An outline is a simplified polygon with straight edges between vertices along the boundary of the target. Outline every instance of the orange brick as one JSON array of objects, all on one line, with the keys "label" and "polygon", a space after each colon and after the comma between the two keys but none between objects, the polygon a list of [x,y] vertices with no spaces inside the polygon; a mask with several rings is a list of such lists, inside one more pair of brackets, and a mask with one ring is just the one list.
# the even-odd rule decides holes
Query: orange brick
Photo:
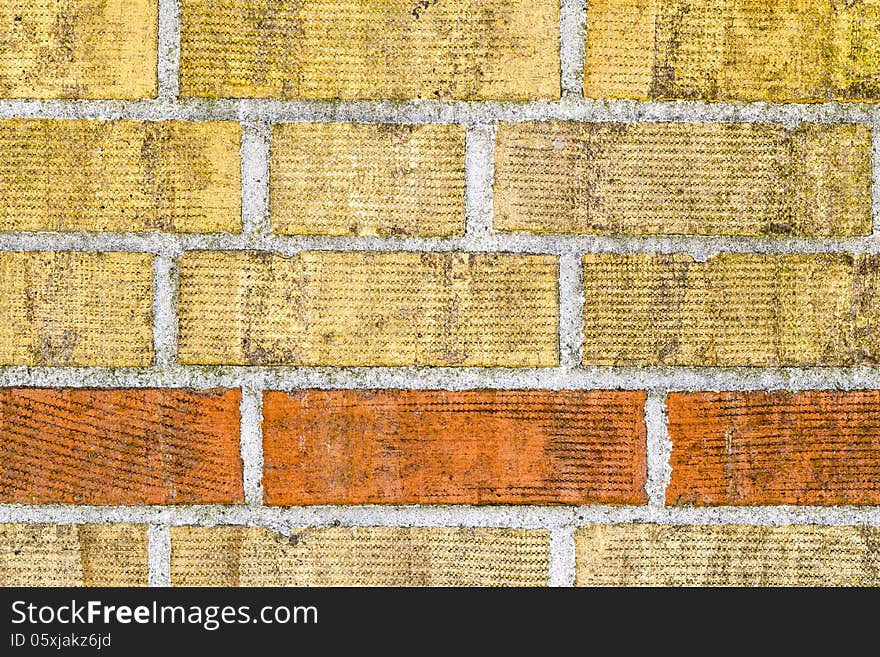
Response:
[{"label": "orange brick", "polygon": [[645,502],[646,442],[643,415],[645,393],[604,391],[329,391],[312,390],[291,393],[271,392],[264,393],[265,501],[271,504],[390,504],[589,503],[636,504]]},{"label": "orange brick", "polygon": [[796,393],[780,392],[708,392],[671,394],[667,401],[670,433],[673,444],[671,459],[673,473],[666,500],[671,504],[738,505],[799,504],[803,505],[880,504],[880,391],[809,391]]},{"label": "orange brick", "polygon": [[239,454],[239,414],[240,390],[94,390],[9,388],[0,390],[0,502],[9,503],[147,504],[228,503],[242,501],[242,465]]}]

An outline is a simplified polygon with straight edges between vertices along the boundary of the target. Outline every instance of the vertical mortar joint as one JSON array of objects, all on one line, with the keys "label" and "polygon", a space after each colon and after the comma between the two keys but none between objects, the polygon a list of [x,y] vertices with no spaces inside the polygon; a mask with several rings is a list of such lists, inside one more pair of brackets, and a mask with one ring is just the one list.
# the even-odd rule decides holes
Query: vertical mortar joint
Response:
[{"label": "vertical mortar joint", "polygon": [[[247,239],[259,241],[259,238],[268,238],[271,233],[269,198],[269,175],[270,165],[271,125],[266,119],[252,117],[245,107],[242,118],[241,165],[242,231]],[[259,248],[259,244],[253,243],[254,248]]]},{"label": "vertical mortar joint", "polygon": [[574,527],[570,526],[552,528],[550,535],[550,551],[548,585],[552,587],[573,587],[575,580],[575,552]]},{"label": "vertical mortar joint", "polygon": [[585,36],[587,12],[586,0],[561,0],[560,11],[560,60],[562,93],[564,97],[574,97],[578,98],[583,96],[583,80],[585,61]]},{"label": "vertical mortar joint", "polygon": [[247,386],[242,388],[240,412],[241,429],[240,446],[243,469],[243,483],[245,503],[251,506],[260,506],[263,502],[263,493],[262,478],[264,462],[263,452],[262,423],[263,419],[262,402],[262,390],[254,387]]},{"label": "vertical mortar joint", "polygon": [[173,100],[177,98],[179,94],[180,33],[180,0],[159,0],[158,7],[158,94],[160,99]]},{"label": "vertical mortar joint", "polygon": [[875,122],[872,128],[872,229],[872,233],[875,238],[880,234],[880,122]]},{"label": "vertical mortar joint", "polygon": [[153,285],[153,320],[154,356],[156,368],[167,369],[175,366],[178,346],[177,303],[178,288],[177,275],[177,267],[173,257],[165,254],[160,254],[154,257]]},{"label": "vertical mortar joint", "polygon": [[496,238],[493,226],[493,193],[494,169],[495,124],[477,124],[468,126],[466,137],[465,168],[465,197],[466,221],[465,242],[469,250],[492,250]]},{"label": "vertical mortar joint", "polygon": [[670,464],[672,445],[667,428],[666,397],[664,393],[651,392],[648,396],[645,407],[645,422],[647,434],[647,476],[646,489],[649,505],[655,508],[665,508],[666,491],[671,479],[672,472]]},{"label": "vertical mortar joint", "polygon": [[170,531],[168,525],[150,524],[147,529],[148,549],[148,587],[167,587],[171,585],[171,574],[170,570],[171,552]]},{"label": "vertical mortar joint", "polygon": [[576,253],[563,253],[559,259],[559,281],[558,285],[559,303],[559,354],[561,366],[570,369],[579,367],[582,361],[583,339],[583,310],[584,300],[583,269],[581,263],[581,256]]}]

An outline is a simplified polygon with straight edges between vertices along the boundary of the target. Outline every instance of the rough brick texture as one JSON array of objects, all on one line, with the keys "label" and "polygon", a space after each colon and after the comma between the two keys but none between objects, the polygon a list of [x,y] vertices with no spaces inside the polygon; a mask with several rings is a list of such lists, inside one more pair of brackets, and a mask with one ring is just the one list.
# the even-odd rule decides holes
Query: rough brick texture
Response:
[{"label": "rough brick texture", "polygon": [[677,526],[671,525],[632,524],[628,525],[593,525],[582,528],[576,532],[577,585],[655,586],[880,586],[880,530],[874,527],[802,526],[772,527],[732,525]]},{"label": "rough brick texture", "polygon": [[180,262],[179,311],[179,360],[184,363],[229,364],[349,365],[472,365],[551,366],[557,363],[557,260],[550,256],[444,253],[304,252],[292,257],[254,252],[190,252]]},{"label": "rough brick texture", "polygon": [[876,303],[877,257],[839,254],[787,255],[722,254],[702,263],[684,255],[638,254],[634,255],[592,254],[583,257],[585,285],[583,364],[620,365],[763,366],[836,366],[877,363],[880,355],[877,326],[880,310]]},{"label": "rough brick texture", "polygon": [[0,98],[18,98],[125,99],[155,97],[157,90],[158,1],[153,0],[0,0],[0,24],[4,33],[0,45]]},{"label": "rough brick texture", "polygon": [[646,452],[643,412],[645,393],[598,391],[478,391],[456,392],[430,391],[309,391],[289,393],[271,392],[264,393],[263,418],[265,474],[263,480],[266,502],[273,504],[490,504],[589,503],[636,504],[645,502]]},{"label": "rough brick texture", "polygon": [[289,535],[276,534],[265,528],[221,526],[217,527],[171,527],[172,549],[171,577],[173,586],[544,586],[547,582],[549,536],[547,531],[485,528],[325,527],[292,530]]},{"label": "rough brick texture", "polygon": [[15,231],[106,231],[129,232],[157,230],[187,232],[238,232],[241,226],[240,127],[238,123],[166,121],[162,122],[16,119],[0,121],[0,195],[5,199],[0,209],[0,229]]},{"label": "rough brick texture", "polygon": [[272,136],[270,199],[273,232],[281,234],[400,236],[436,237],[462,235],[465,229],[464,182],[465,126],[447,124],[409,125],[326,123],[289,123],[275,127]]},{"label": "rough brick texture", "polygon": [[880,586],[880,160],[880,0],[0,0],[0,584],[314,585],[864,584]]},{"label": "rough brick texture", "polygon": [[0,257],[0,365],[143,366],[151,364],[153,356],[152,306],[153,279],[151,254],[119,253],[4,252]]},{"label": "rough brick texture", "polygon": [[723,0],[587,0],[586,60],[584,75],[584,95],[593,98],[616,98],[727,99],[761,101],[880,100],[880,2],[873,0],[854,2],[830,2],[826,0],[748,0],[740,3]]},{"label": "rough brick texture", "polygon": [[240,390],[206,391],[138,389],[120,390],[39,389],[5,389],[0,389],[0,503],[131,504],[230,503],[243,501],[239,421]]},{"label": "rough brick texture", "polygon": [[789,130],[780,125],[709,123],[645,123],[627,124],[552,122],[499,124],[495,157],[495,228],[502,230],[574,233],[744,235],[777,236],[793,235],[822,236],[866,235],[871,233],[871,127],[862,125],[802,125]]},{"label": "rough brick texture", "polygon": [[669,431],[673,444],[671,459],[673,475],[667,494],[668,502],[674,504],[786,504],[813,505],[880,504],[880,391],[809,391],[799,393],[769,392],[673,393],[667,399]]},{"label": "rough brick texture", "polygon": [[459,0],[423,3],[393,0],[355,4],[341,0],[181,0],[181,57],[180,78],[182,95],[216,97],[502,99],[558,98],[560,93],[559,8],[558,0]]},{"label": "rough brick texture", "polygon": [[147,538],[145,526],[112,524],[108,525],[0,524],[0,586],[146,586],[148,577]]}]

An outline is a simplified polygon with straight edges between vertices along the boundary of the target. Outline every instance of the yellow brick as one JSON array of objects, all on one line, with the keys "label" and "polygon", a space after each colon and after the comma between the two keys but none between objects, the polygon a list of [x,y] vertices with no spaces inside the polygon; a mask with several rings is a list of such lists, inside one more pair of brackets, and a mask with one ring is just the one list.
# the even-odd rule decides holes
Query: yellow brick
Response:
[{"label": "yellow brick", "polygon": [[464,179],[465,127],[460,125],[400,125],[325,123],[291,123],[276,126],[273,134],[270,183],[272,228],[278,234],[401,236],[432,237],[462,235],[464,231]]},{"label": "yellow brick", "polygon": [[533,123],[503,123],[498,127],[495,170],[495,227],[501,230],[571,233],[842,236],[867,235],[871,233],[871,128],[863,125],[803,125],[793,129],[767,124],[681,123],[601,124],[554,121]]},{"label": "yellow brick", "polygon": [[820,0],[628,0],[587,0],[587,20],[584,91],[588,98],[622,98],[727,99],[757,101],[877,100],[880,96],[880,0],[851,2]]},{"label": "yellow brick", "polygon": [[559,27],[559,0],[460,0],[421,2],[394,0],[355,3],[345,0],[181,0],[181,95],[186,96],[222,97],[504,99],[559,98],[560,92]]},{"label": "yellow brick", "polygon": [[58,525],[36,524],[0,524],[0,586],[36,587],[41,586],[147,586],[148,575],[146,527],[134,525]]},{"label": "yellow brick", "polygon": [[547,583],[549,561],[549,532],[541,530],[479,528],[329,527],[294,530],[289,536],[274,533],[265,528],[220,526],[216,527],[175,527],[171,528],[172,548],[171,576],[173,586],[543,586]]},{"label": "yellow brick", "polygon": [[240,124],[231,122],[165,122],[15,119],[0,121],[0,196],[5,200],[0,209],[0,231],[116,231],[239,232],[241,225],[240,149]]},{"label": "yellow brick", "polygon": [[853,256],[840,254],[784,255],[722,254],[705,262],[694,262],[689,256],[642,254],[631,255],[593,254],[584,257],[585,295],[583,364],[610,365],[776,366],[837,366],[880,363],[880,312],[875,300],[880,262],[875,256]]},{"label": "yellow brick", "polygon": [[880,530],[870,527],[824,526],[785,526],[781,527],[724,525],[682,526],[633,524],[629,525],[595,525],[582,528],[576,532],[576,586],[880,586]]},{"label": "yellow brick", "polygon": [[0,365],[144,366],[152,363],[152,255],[132,253],[0,252]]},{"label": "yellow brick", "polygon": [[158,2],[152,0],[0,0],[0,23],[3,33],[0,43],[0,98],[20,98],[132,99],[157,96]]},{"label": "yellow brick", "polygon": [[189,252],[180,261],[179,308],[179,361],[194,364],[271,364],[361,366],[427,365],[474,366],[551,366],[557,364],[557,263],[555,257],[499,254],[344,252],[304,252],[292,257],[255,252]]}]

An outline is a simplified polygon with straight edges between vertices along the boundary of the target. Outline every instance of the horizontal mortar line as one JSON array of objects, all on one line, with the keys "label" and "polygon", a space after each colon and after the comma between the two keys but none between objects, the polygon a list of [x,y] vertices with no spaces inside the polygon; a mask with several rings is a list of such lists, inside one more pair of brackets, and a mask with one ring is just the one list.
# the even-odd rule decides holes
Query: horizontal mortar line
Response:
[{"label": "horizontal mortar line", "polygon": [[659,394],[672,391],[829,390],[880,389],[880,367],[791,367],[783,368],[743,367],[678,367],[668,366],[624,367],[596,366],[540,368],[416,366],[384,367],[176,365],[165,368],[110,368],[104,367],[0,366],[0,387],[145,388],[247,388],[256,390],[347,389],[455,390],[484,389],[584,390],[601,389],[644,390]]},{"label": "horizontal mortar line", "polygon": [[228,524],[269,527],[282,530],[296,527],[319,526],[375,526],[500,527],[550,529],[596,524],[623,523],[786,525],[857,525],[880,526],[880,506],[735,506],[713,507],[581,506],[531,506],[521,505],[499,506],[447,505],[397,506],[387,505],[288,507],[206,505],[200,506],[120,506],[29,505],[1,504],[0,522],[47,523],[121,523],[212,526]]},{"label": "horizontal mortar line", "polygon": [[679,253],[692,255],[698,261],[723,253],[751,253],[788,255],[834,253],[861,254],[880,254],[880,234],[845,238],[773,238],[742,236],[702,236],[690,235],[668,236],[646,235],[635,236],[510,233],[492,232],[489,236],[442,238],[348,237],[215,234],[41,232],[0,232],[0,251],[65,251],[98,252],[119,251],[152,253],[175,256],[189,250],[258,250],[290,255],[309,250],[340,251],[449,252],[454,251],[562,255],[581,255],[589,253]]},{"label": "horizontal mortar line", "polygon": [[498,121],[519,121],[549,119],[628,122],[646,121],[775,122],[790,124],[805,122],[840,123],[880,123],[880,103],[859,102],[773,103],[763,102],[594,99],[567,96],[561,99],[519,102],[501,101],[407,100],[289,100],[263,99],[149,99],[136,101],[0,99],[0,118],[71,118],[164,120],[173,119],[200,121],[205,120],[323,121],[476,123]]}]

